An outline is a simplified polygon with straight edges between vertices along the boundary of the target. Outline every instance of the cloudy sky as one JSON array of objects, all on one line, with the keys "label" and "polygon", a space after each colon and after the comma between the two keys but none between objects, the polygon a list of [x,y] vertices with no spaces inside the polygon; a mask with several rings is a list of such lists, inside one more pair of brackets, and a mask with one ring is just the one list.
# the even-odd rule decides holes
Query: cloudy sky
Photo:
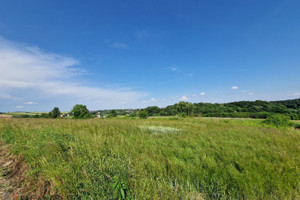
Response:
[{"label": "cloudy sky", "polygon": [[224,102],[244,100],[272,100],[300,98],[300,1],[259,0],[239,1],[235,0],[191,1],[97,1],[62,1],[58,0],[46,1],[33,0],[27,1],[0,1],[0,111],[48,111],[57,105],[61,110],[68,111],[76,104],[86,104],[90,110],[116,108],[139,108],[151,105],[166,106],[180,101],[199,102]]}]

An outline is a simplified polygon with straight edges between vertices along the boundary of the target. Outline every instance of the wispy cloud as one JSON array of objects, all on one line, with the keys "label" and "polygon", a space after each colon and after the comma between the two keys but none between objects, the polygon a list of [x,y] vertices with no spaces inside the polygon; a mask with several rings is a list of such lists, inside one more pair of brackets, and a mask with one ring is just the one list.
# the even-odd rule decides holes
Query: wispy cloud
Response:
[{"label": "wispy cloud", "polygon": [[153,98],[151,98],[147,100],[143,100],[142,103],[146,103],[157,102],[157,99]]},{"label": "wispy cloud", "polygon": [[23,108],[24,106],[19,105],[17,106],[15,107],[17,108]]},{"label": "wispy cloud", "polygon": [[236,86],[234,86],[230,88],[233,90],[236,90],[240,88]]},{"label": "wispy cloud", "polygon": [[136,34],[137,38],[142,39],[143,39],[150,36],[149,32],[146,30],[139,30],[135,32],[137,33]]},{"label": "wispy cloud", "polygon": [[167,68],[173,72],[178,72],[176,73],[180,72],[180,69],[178,67],[174,66],[171,66]]},{"label": "wispy cloud", "polygon": [[33,102],[31,101],[29,102],[25,102],[24,104],[30,105],[37,104],[37,102]]},{"label": "wispy cloud", "polygon": [[255,95],[255,93],[251,92],[249,93],[247,94],[249,95]]},{"label": "wispy cloud", "polygon": [[128,49],[128,45],[124,43],[118,42],[114,41],[116,42],[113,42],[111,43],[111,47],[121,49]]},{"label": "wispy cloud", "polygon": [[185,96],[182,96],[180,99],[180,101],[187,101],[189,99]]},{"label": "wispy cloud", "polygon": [[75,59],[71,57],[52,53],[46,52],[38,48],[25,45],[19,45],[6,40],[0,37],[0,98],[4,101],[6,106],[14,107],[19,104],[29,105],[36,104],[31,100],[33,96],[38,103],[37,107],[43,108],[52,105],[61,105],[68,109],[76,103],[82,103],[87,105],[91,109],[118,107],[121,102],[127,102],[127,106],[132,106],[136,105],[140,98],[146,94],[126,88],[108,88],[93,86],[87,84],[83,84],[83,70],[78,68],[79,62]]},{"label": "wispy cloud", "polygon": [[201,96],[205,96],[207,94],[205,92],[201,92],[200,94]]},{"label": "wispy cloud", "polygon": [[300,96],[300,92],[297,92],[293,94],[296,96]]}]

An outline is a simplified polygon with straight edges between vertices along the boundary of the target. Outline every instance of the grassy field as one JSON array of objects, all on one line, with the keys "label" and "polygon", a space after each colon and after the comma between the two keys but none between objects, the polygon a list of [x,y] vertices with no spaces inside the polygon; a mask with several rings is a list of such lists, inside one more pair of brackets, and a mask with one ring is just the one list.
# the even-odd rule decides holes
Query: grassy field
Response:
[{"label": "grassy field", "polygon": [[63,198],[82,199],[113,199],[124,194],[131,199],[278,199],[295,199],[300,198],[300,132],[291,128],[279,129],[263,126],[259,120],[248,120],[191,118],[179,119],[175,118],[131,119],[99,119],[83,120],[61,119],[0,119],[0,139],[5,142],[11,144],[13,154],[20,154],[24,157],[29,168],[28,175],[30,182],[35,183],[35,187],[47,187],[49,194],[60,194]]}]

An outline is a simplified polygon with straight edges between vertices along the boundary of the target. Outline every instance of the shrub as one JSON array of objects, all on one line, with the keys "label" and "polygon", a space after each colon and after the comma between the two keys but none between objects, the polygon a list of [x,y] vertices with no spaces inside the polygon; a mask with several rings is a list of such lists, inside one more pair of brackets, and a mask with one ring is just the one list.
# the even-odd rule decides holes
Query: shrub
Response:
[{"label": "shrub", "polygon": [[145,110],[143,110],[139,112],[138,115],[139,118],[144,119],[148,118],[148,112]]},{"label": "shrub", "polygon": [[184,112],[180,113],[179,116],[183,118],[187,117],[187,114]]},{"label": "shrub", "polygon": [[276,115],[271,115],[266,118],[267,119],[263,121],[263,123],[277,127],[287,127],[292,125],[290,121],[290,117],[284,115],[274,114]]},{"label": "shrub", "polygon": [[111,110],[108,116],[108,118],[112,118],[117,117],[117,112],[115,110]]},{"label": "shrub", "polygon": [[136,113],[132,113],[128,116],[131,117],[136,117]]},{"label": "shrub", "polygon": [[294,128],[299,129],[300,129],[300,124],[297,124],[295,123],[293,124]]}]

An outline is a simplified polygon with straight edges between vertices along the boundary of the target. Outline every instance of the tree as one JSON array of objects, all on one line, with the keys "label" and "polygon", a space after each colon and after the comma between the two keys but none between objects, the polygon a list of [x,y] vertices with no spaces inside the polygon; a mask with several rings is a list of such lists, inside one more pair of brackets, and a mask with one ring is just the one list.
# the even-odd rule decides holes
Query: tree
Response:
[{"label": "tree", "polygon": [[49,113],[49,117],[54,118],[58,118],[59,117],[61,113],[58,107],[54,107],[54,109]]},{"label": "tree", "polygon": [[138,117],[142,119],[144,119],[148,118],[148,112],[145,110],[140,110],[142,111],[138,112]]},{"label": "tree", "polygon": [[182,115],[180,114],[185,113],[186,115],[190,115],[192,114],[194,110],[194,106],[193,104],[188,102],[180,101],[176,106],[177,109],[179,114]]},{"label": "tree", "polygon": [[87,119],[92,117],[89,111],[86,106],[87,105],[77,104],[73,107],[73,108],[71,112],[73,113],[73,118],[78,119]]},{"label": "tree", "polygon": [[159,114],[160,112],[160,108],[157,106],[150,106],[144,109],[148,112],[148,113],[150,116],[154,116]]},{"label": "tree", "polygon": [[117,112],[115,110],[111,110],[108,116],[109,118],[116,117],[117,117]]}]

